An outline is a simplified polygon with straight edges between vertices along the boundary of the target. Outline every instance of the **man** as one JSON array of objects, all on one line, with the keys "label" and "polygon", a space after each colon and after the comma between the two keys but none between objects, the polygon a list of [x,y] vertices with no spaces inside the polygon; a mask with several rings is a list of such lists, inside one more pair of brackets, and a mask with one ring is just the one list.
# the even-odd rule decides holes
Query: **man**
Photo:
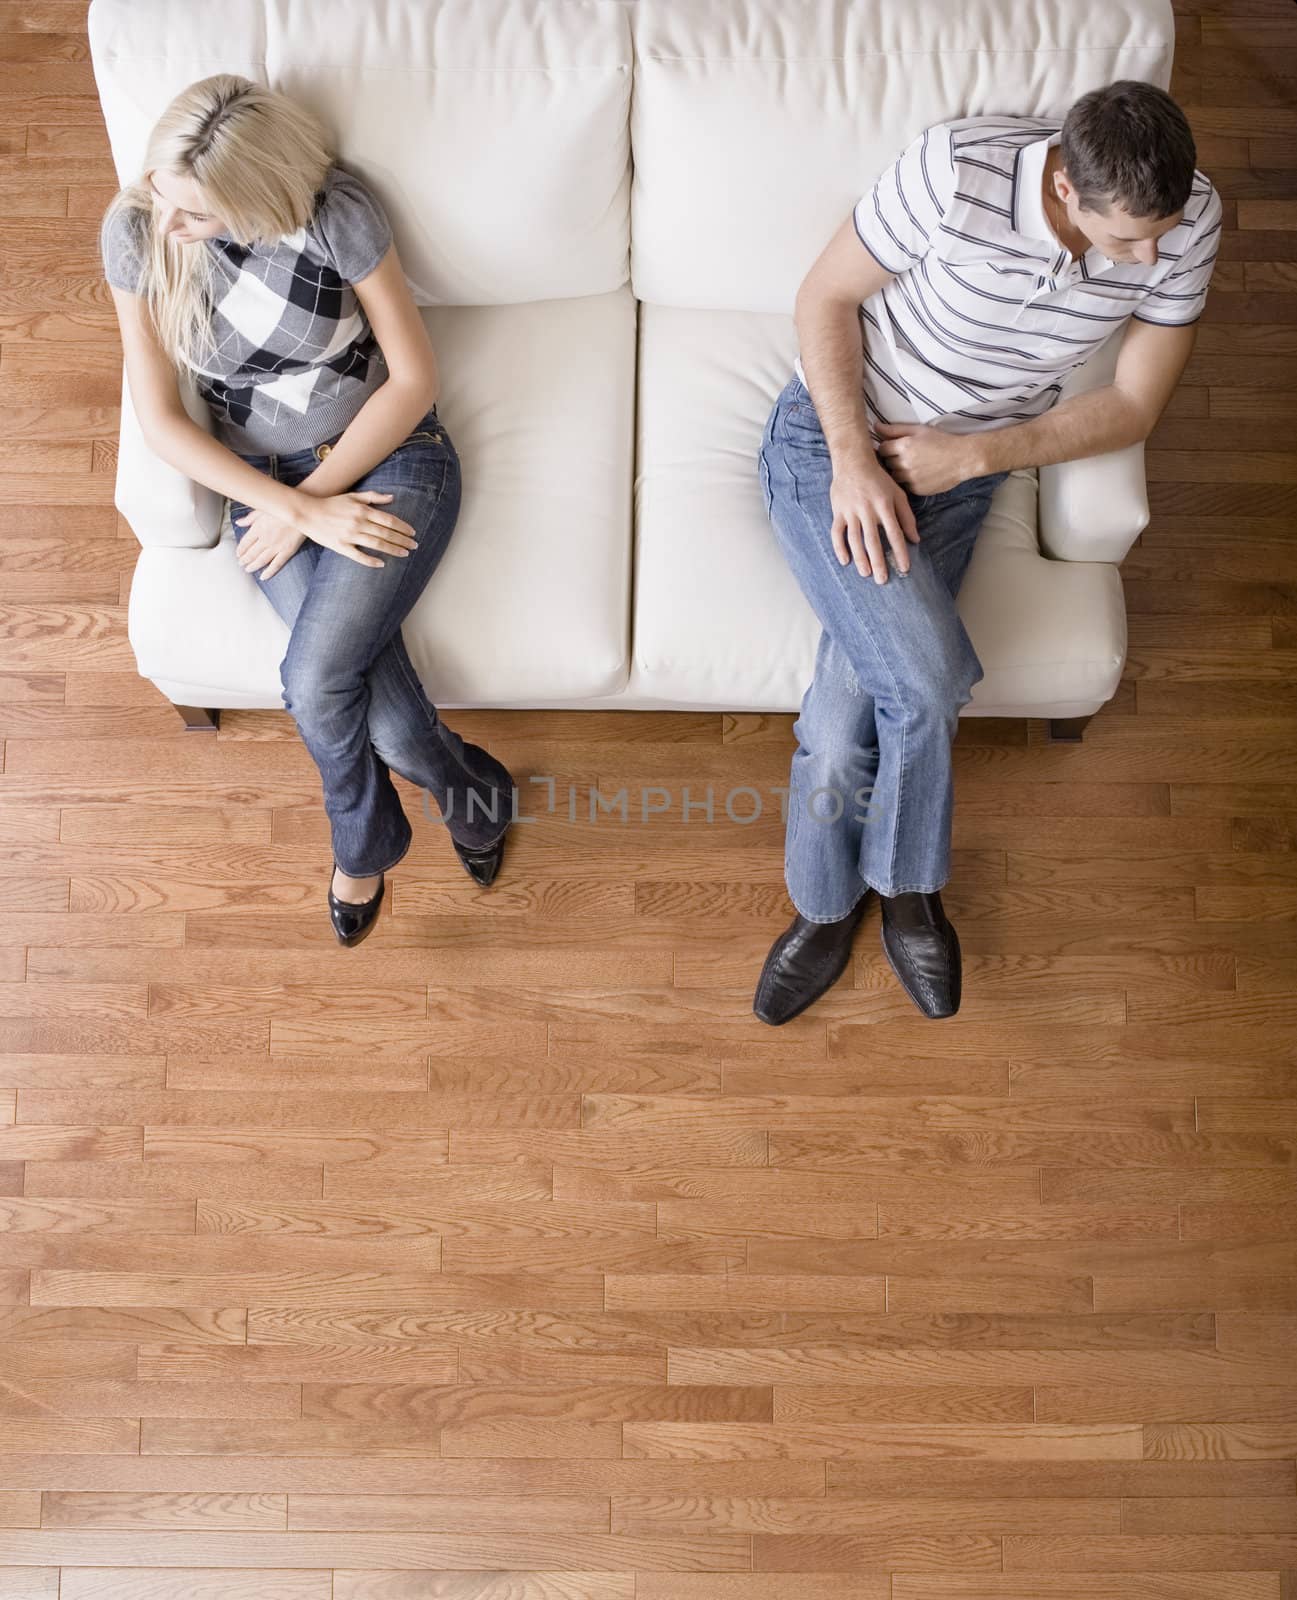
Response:
[{"label": "man", "polygon": [[[1147,438],[1172,393],[1192,348],[1220,238],[1221,201],[1209,179],[1195,169],[1196,149],[1184,113],[1161,88],[1125,79],[1082,96],[1062,119],[987,114],[928,127],[861,199],[810,270],[795,299],[800,357],[767,422],[758,464],[768,511],[783,553],[823,625],[815,667],[794,731],[784,874],[797,915],[769,952],[754,995],[754,1014],[775,1026],[801,1013],[842,974],[871,890],[880,896],[882,947],[904,990],[927,1018],[957,1012],[961,988],[960,946],[939,894],[948,877],[953,790],[951,748],[959,712],[984,672],[954,606],[992,492],[1011,471],[1120,449]],[[1063,379],[1122,323],[1127,323],[1111,385],[1057,404]]]}]

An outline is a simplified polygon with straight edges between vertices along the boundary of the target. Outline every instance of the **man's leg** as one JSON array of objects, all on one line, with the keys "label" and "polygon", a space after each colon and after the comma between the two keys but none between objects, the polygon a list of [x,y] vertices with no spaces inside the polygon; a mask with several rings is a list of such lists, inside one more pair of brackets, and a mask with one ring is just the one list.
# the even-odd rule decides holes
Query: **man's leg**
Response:
[{"label": "man's leg", "polygon": [[[845,652],[826,627],[821,632],[813,675],[792,730],[797,741],[790,768],[789,789],[797,804],[790,804],[785,846],[787,890],[795,907],[808,920],[826,922],[840,919],[869,888],[866,835],[880,757],[874,697],[862,686]],[[972,537],[953,541],[929,540],[930,554],[949,593],[956,597],[973,550]],[[944,506],[934,512],[910,495],[911,506],[919,505],[920,531],[930,530],[935,517],[950,515]]]},{"label": "man's leg", "polygon": [[[826,684],[812,683],[798,728],[813,739],[794,756],[788,845],[790,894],[805,915],[840,916],[853,901],[842,858],[853,826],[859,826],[858,881],[876,888],[884,900],[885,946],[894,966],[929,947],[914,971],[897,972],[917,1005],[929,1015],[950,1014],[936,968],[958,958],[957,942],[940,908],[938,891],[948,878],[953,780],[950,749],[959,713],[983,671],[953,603],[991,498],[1004,473],[969,481],[942,495],[910,497],[921,537],[909,549],[910,571],[901,575],[888,548],[889,578],[883,585],[838,562],[830,537],[832,463],[808,391],[794,378],[780,396],[763,437],[760,465],[769,514],[784,555],[830,637],[816,662],[832,667]],[[824,827],[806,808],[832,819],[839,799],[811,794],[829,772],[852,782],[841,796],[841,820]],[[868,785],[871,767],[874,775],[866,822],[854,791]],[[797,777],[819,779],[807,788]]]},{"label": "man's leg", "polygon": [[859,871],[871,793],[876,777],[878,757],[873,696],[862,687],[846,655],[827,628],[821,631],[812,681],[805,692],[793,731],[798,743],[791,760],[785,850],[785,875],[789,896],[798,912],[810,922],[839,922],[869,890]]}]

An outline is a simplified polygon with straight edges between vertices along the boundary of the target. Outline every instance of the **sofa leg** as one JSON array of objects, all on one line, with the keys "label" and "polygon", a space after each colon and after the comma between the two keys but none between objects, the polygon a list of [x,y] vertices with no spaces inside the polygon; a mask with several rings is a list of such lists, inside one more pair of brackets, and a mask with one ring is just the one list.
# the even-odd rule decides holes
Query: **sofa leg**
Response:
[{"label": "sofa leg", "polygon": [[1091,719],[1092,716],[1057,719],[1049,719],[1049,742],[1081,742],[1084,729]]},{"label": "sofa leg", "polygon": [[186,731],[217,731],[219,725],[220,709],[195,707],[176,704],[175,708],[182,718]]}]

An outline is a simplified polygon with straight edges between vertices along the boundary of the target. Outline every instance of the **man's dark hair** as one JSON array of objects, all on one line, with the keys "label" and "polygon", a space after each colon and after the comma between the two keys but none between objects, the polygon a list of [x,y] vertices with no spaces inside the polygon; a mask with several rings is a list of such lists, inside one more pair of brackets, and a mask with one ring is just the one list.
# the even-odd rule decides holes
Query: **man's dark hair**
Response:
[{"label": "man's dark hair", "polygon": [[1067,112],[1060,134],[1060,162],[1076,191],[1081,209],[1106,215],[1114,201],[1135,217],[1164,218],[1182,210],[1190,196],[1196,163],[1196,149],[1188,121],[1175,100],[1161,88],[1142,81],[1127,79],[1090,91],[1077,100]]}]

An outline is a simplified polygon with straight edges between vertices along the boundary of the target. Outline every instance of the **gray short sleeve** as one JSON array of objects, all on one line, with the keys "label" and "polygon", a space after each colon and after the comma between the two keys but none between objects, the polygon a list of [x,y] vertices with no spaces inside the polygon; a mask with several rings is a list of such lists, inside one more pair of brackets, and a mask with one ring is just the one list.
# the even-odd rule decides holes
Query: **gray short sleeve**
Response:
[{"label": "gray short sleeve", "polygon": [[147,220],[142,212],[132,208],[122,208],[115,213],[101,231],[101,251],[106,279],[110,285],[140,294],[147,250],[145,235]]},{"label": "gray short sleeve", "polygon": [[327,174],[315,220],[317,231],[340,277],[349,284],[361,280],[378,266],[392,242],[391,229],[382,205],[361,179],[335,165]]}]

